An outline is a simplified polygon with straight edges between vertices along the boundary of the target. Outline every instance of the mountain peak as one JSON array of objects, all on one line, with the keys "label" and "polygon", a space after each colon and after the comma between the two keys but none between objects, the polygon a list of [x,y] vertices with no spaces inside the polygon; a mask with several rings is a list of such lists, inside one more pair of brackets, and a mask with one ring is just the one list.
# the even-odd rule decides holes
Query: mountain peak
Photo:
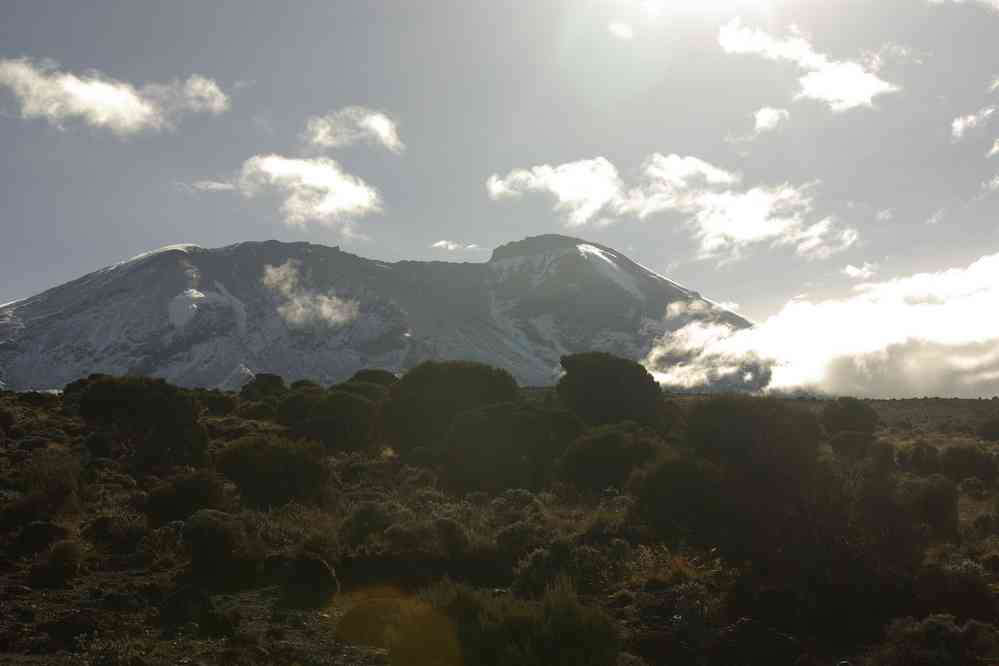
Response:
[{"label": "mountain peak", "polygon": [[543,235],[533,236],[501,245],[494,249],[490,261],[494,261],[516,257],[535,255],[553,251],[570,249],[581,244],[595,245],[582,239],[556,234],[545,234]]}]

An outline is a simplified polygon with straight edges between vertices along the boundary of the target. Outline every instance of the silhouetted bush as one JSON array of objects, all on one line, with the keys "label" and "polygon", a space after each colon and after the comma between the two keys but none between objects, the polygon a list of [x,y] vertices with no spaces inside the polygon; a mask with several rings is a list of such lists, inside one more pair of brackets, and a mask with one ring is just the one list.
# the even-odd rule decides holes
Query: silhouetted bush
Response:
[{"label": "silhouetted bush", "polygon": [[716,465],[685,452],[666,449],[652,466],[637,473],[632,479],[631,488],[637,500],[633,508],[637,518],[651,526],[664,538],[685,539],[713,547],[726,531],[727,517],[723,474]]},{"label": "silhouetted bush", "polygon": [[0,511],[0,529],[11,529],[22,526],[37,520],[49,520],[55,516],[78,508],[78,494],[80,489],[81,469],[78,459],[69,452],[55,449],[43,449],[35,452],[23,465],[17,478],[17,485],[23,493],[22,497],[4,504]]},{"label": "silhouetted bush", "polygon": [[101,377],[89,383],[83,390],[79,403],[80,416],[93,427],[110,432],[132,450],[133,463],[141,469],[165,465],[197,465],[203,462],[207,444],[206,434],[198,421],[198,410],[194,402],[181,390],[161,380],[138,377]]},{"label": "silhouetted bush", "polygon": [[291,424],[292,435],[321,442],[328,451],[357,451],[367,448],[374,440],[377,415],[376,407],[369,399],[339,390],[335,390],[311,397],[304,420]]},{"label": "silhouetted bush", "polygon": [[971,619],[994,621],[999,613],[999,602],[990,586],[990,575],[977,563],[966,559],[958,558],[952,561],[927,565],[919,573],[915,583],[916,598],[914,606],[916,611],[922,614],[941,612],[953,615],[960,621]]},{"label": "silhouetted bush", "polygon": [[145,511],[153,521],[160,524],[185,519],[200,509],[225,509],[228,505],[223,479],[214,472],[206,469],[176,476],[160,484],[149,493]]},{"label": "silhouetted bush", "polygon": [[392,386],[390,398],[383,408],[384,424],[391,444],[398,452],[407,452],[419,447],[435,447],[444,439],[456,415],[461,412],[491,404],[516,401],[518,388],[512,376],[506,371],[475,362],[453,361],[430,361],[418,365]]},{"label": "silhouetted bush", "polygon": [[333,388],[337,391],[353,394],[367,399],[376,404],[383,402],[388,399],[390,392],[389,386],[377,383],[352,380],[337,385]]},{"label": "silhouetted bush", "polygon": [[383,386],[390,387],[398,381],[398,377],[393,373],[387,370],[372,368],[358,370],[348,381],[355,382],[375,383]]},{"label": "silhouetted bush", "polygon": [[441,478],[463,490],[501,490],[507,488],[540,488],[552,478],[556,461],[584,428],[578,419],[568,412],[514,403],[501,403],[463,412],[457,415],[440,449]]},{"label": "silhouetted bush", "polygon": [[13,427],[16,421],[15,413],[7,407],[0,406],[0,434],[9,433]]},{"label": "silhouetted bush", "polygon": [[977,477],[988,483],[995,481],[997,473],[996,461],[988,451],[978,446],[970,445],[955,445],[945,448],[940,455],[940,472],[957,483],[967,477]]},{"label": "silhouetted bush", "polygon": [[217,390],[203,389],[195,389],[187,391],[198,406],[210,415],[217,416],[224,416],[233,413],[238,405],[238,400],[236,396],[232,394]]},{"label": "silhouetted bush", "polygon": [[525,597],[539,597],[562,576],[566,577],[578,591],[588,594],[593,594],[605,587],[623,573],[624,562],[614,560],[605,551],[593,546],[573,543],[563,540],[557,540],[546,546],[535,550],[517,564],[512,589],[517,595]]},{"label": "silhouetted bush", "polygon": [[937,448],[924,442],[918,442],[899,452],[899,465],[903,470],[924,476],[940,472],[940,454]]},{"label": "silhouetted bush", "polygon": [[310,385],[296,388],[283,395],[277,403],[275,415],[275,419],[278,423],[289,427],[301,423],[307,419],[316,411],[326,395],[326,391],[320,387]]},{"label": "silhouetted bush", "polygon": [[589,352],[564,356],[560,360],[565,373],[557,384],[557,393],[563,404],[587,423],[594,425],[610,424],[626,421],[633,421],[648,425],[658,425],[659,407],[662,396],[659,386],[644,367],[633,361],[602,352]]},{"label": "silhouetted bush", "polygon": [[549,589],[541,602],[522,601],[508,596],[496,596],[446,581],[424,592],[422,604],[414,604],[402,615],[395,639],[391,642],[390,661],[394,666],[426,663],[468,666],[523,666],[529,664],[563,666],[613,666],[617,660],[619,641],[613,621],[599,609],[583,605],[567,582],[560,581]]},{"label": "silhouetted bush", "polygon": [[593,493],[599,492],[609,487],[622,488],[635,469],[651,460],[662,445],[660,438],[652,431],[629,421],[616,424],[598,427],[582,435],[569,446],[560,462],[561,472],[565,479],[582,490]]},{"label": "silhouetted bush", "polygon": [[927,477],[908,478],[899,485],[901,503],[910,510],[916,521],[928,525],[936,536],[946,538],[956,537],[958,532],[958,494],[956,485],[944,476],[938,474]]},{"label": "silhouetted bush", "polygon": [[872,433],[876,430],[879,420],[877,414],[872,407],[863,401],[855,398],[844,397],[828,402],[822,410],[822,423],[831,435],[843,431],[851,431]]},{"label": "silhouetted bush", "polygon": [[198,575],[209,576],[246,586],[253,585],[263,560],[264,552],[258,538],[249,532],[245,523],[236,516],[212,509],[202,509],[195,513],[185,522],[182,535],[184,543],[190,555],[192,571]]},{"label": "silhouetted bush", "polygon": [[255,435],[236,440],[219,453],[217,460],[217,468],[237,485],[244,503],[257,507],[278,507],[294,500],[303,501],[315,501],[329,478],[329,471],[324,461],[324,452],[319,444],[311,442],[290,441],[276,436]]},{"label": "silhouetted bush", "polygon": [[889,627],[884,642],[872,651],[864,663],[868,666],[961,666],[994,663],[999,659],[999,632],[994,625],[973,621],[958,625],[952,615],[934,614],[922,620],[917,620],[909,617],[893,621]]},{"label": "silhouetted bush", "polygon": [[379,535],[388,527],[403,520],[411,519],[412,515],[400,506],[388,502],[366,501],[360,503],[353,507],[340,526],[339,534],[341,542],[348,548],[355,548],[365,545],[372,536]]},{"label": "silhouetted bush", "polygon": [[864,457],[867,453],[873,441],[872,435],[868,433],[855,431],[843,430],[834,434],[829,440],[829,444],[834,451],[841,457],[851,459],[859,459]]},{"label": "silhouetted bush", "polygon": [[240,391],[239,396],[241,400],[257,402],[280,397],[287,389],[283,378],[277,375],[268,373],[257,373],[249,382],[244,385]]},{"label": "silhouetted bush", "polygon": [[259,402],[252,401],[241,403],[236,412],[237,416],[244,419],[263,421],[275,421],[277,418],[277,411],[273,402],[267,401],[261,401]]},{"label": "silhouetted bush", "polygon": [[45,560],[33,566],[29,575],[29,582],[33,587],[50,588],[64,587],[67,583],[79,575],[84,557],[83,550],[79,542],[72,540],[63,540],[53,544]]},{"label": "silhouetted bush", "polygon": [[987,441],[994,442],[999,442],[999,416],[985,421],[980,427],[978,431],[979,437]]}]

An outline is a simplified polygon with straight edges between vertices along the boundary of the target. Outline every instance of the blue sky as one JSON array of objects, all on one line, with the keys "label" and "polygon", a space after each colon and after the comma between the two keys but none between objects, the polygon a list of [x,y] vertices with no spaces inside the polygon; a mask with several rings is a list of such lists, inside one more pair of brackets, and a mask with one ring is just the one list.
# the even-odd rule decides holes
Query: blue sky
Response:
[{"label": "blue sky", "polygon": [[310,240],[385,260],[408,258],[484,261],[494,246],[529,235],[565,232],[609,245],[759,321],[781,312],[796,295],[818,300],[850,298],[858,283],[959,269],[999,250],[999,155],[988,157],[999,135],[999,15],[995,0],[791,2],[703,0],[699,2],[596,1],[516,3],[289,2],[32,2],[6,2],[0,29],[0,188],[0,302],[22,297],[145,250],[181,241],[216,246],[252,239]]}]

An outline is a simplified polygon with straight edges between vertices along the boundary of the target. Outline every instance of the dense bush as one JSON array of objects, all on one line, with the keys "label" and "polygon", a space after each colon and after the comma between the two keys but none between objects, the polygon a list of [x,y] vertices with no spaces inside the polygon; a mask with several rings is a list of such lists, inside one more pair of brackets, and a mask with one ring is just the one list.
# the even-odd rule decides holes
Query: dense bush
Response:
[{"label": "dense bush", "polygon": [[883,643],[870,654],[865,662],[869,666],[961,666],[994,663],[999,659],[999,632],[994,625],[971,621],[960,626],[951,615],[935,614],[920,620],[909,617],[892,622]]},{"label": "dense bush", "polygon": [[957,482],[969,477],[976,477],[988,483],[995,481],[997,474],[997,467],[995,458],[988,451],[981,447],[972,445],[954,445],[944,449],[940,455],[940,470],[942,474]]},{"label": "dense bush", "polygon": [[557,384],[557,393],[563,404],[590,425],[610,424],[625,421],[633,421],[648,425],[658,425],[660,413],[659,407],[662,397],[659,386],[645,368],[636,362],[601,352],[590,352],[563,356],[560,361],[565,372]]},{"label": "dense bush", "polygon": [[263,550],[258,538],[247,529],[247,525],[236,516],[212,509],[203,509],[192,515],[184,525],[182,535],[184,544],[191,558],[191,568],[195,574],[234,580],[245,586],[253,583],[263,559]]},{"label": "dense bush", "polygon": [[265,508],[281,506],[291,501],[316,501],[328,480],[329,471],[325,463],[323,450],[319,444],[310,442],[290,441],[277,436],[255,435],[236,440],[219,453],[217,460],[217,468],[237,485],[244,502],[252,506]]},{"label": "dense bush", "polygon": [[15,413],[10,409],[0,405],[0,434],[9,433],[13,427],[16,421]]},{"label": "dense bush", "polygon": [[300,421],[289,423],[294,436],[320,441],[327,450],[346,451],[356,451],[364,449],[371,445],[375,438],[377,413],[375,405],[369,400],[358,395],[337,390],[317,394],[310,394],[304,403],[305,415]]},{"label": "dense bush", "polygon": [[91,427],[111,432],[133,452],[133,462],[140,468],[168,465],[202,464],[207,444],[206,434],[198,421],[199,411],[194,401],[181,390],[161,380],[138,377],[100,377],[86,385],[79,400],[80,415]]},{"label": "dense bush", "polygon": [[84,558],[84,552],[79,542],[67,539],[56,542],[51,547],[45,559],[32,567],[29,576],[29,581],[33,587],[52,588],[62,587],[79,575]]},{"label": "dense bush", "polygon": [[398,377],[393,373],[386,370],[374,368],[366,368],[358,371],[350,378],[349,382],[359,382],[379,384],[386,387],[390,387],[398,381]]},{"label": "dense bush", "polygon": [[899,465],[906,471],[921,475],[928,475],[940,472],[940,454],[937,448],[924,442],[918,442],[899,452]]},{"label": "dense bush", "polygon": [[981,439],[992,442],[999,442],[999,416],[988,420],[983,423],[978,430],[978,434]]},{"label": "dense bush", "polygon": [[475,362],[453,361],[430,361],[421,364],[406,373],[402,379],[392,385],[390,398],[383,408],[384,426],[391,445],[399,452],[407,452],[419,447],[435,447],[443,440],[458,413],[491,404],[516,401],[518,388],[512,376],[506,371]]},{"label": "dense bush", "polygon": [[56,449],[43,449],[35,452],[24,464],[17,478],[17,485],[23,494],[21,498],[5,503],[0,510],[0,530],[11,529],[39,520],[48,520],[55,516],[78,508],[78,500],[81,483],[81,467],[78,459],[69,452]]},{"label": "dense bush", "polygon": [[902,505],[908,508],[915,520],[930,527],[936,536],[944,538],[956,538],[958,531],[958,494],[956,485],[952,481],[941,475],[934,475],[927,477],[919,477],[907,479],[898,486]]},{"label": "dense bush", "polygon": [[277,417],[277,412],[275,407],[273,401],[247,401],[241,403],[236,412],[237,416],[244,419],[263,421],[274,421]]},{"label": "dense bush", "polygon": [[828,402],[822,410],[822,422],[828,432],[832,434],[844,431],[851,431],[873,433],[876,429],[879,422],[878,416],[872,407],[863,401],[855,398],[844,397]]},{"label": "dense bush", "polygon": [[213,471],[200,470],[178,475],[160,484],[150,492],[146,504],[146,511],[152,521],[160,524],[178,520],[184,520],[200,509],[226,509],[229,502],[225,491],[224,480]]},{"label": "dense bush", "polygon": [[367,399],[376,404],[383,402],[388,399],[390,392],[389,387],[378,383],[351,380],[337,385],[333,388],[337,391],[356,395]]},{"label": "dense bush", "polygon": [[403,615],[390,649],[390,661],[393,665],[436,664],[446,666],[614,666],[619,650],[619,640],[612,620],[600,610],[582,604],[568,583],[561,581],[551,587],[540,602],[523,601],[507,596],[496,596],[446,581],[423,593],[424,603],[411,606]]},{"label": "dense bush", "polygon": [[846,430],[841,430],[833,435],[829,440],[829,444],[834,451],[841,457],[849,459],[861,459],[866,455],[874,439],[870,433]]},{"label": "dense bush", "polygon": [[651,460],[662,445],[661,439],[651,430],[630,422],[598,427],[582,435],[569,446],[560,462],[561,472],[565,479],[582,490],[593,493],[599,492],[609,487],[622,488],[633,471]]},{"label": "dense bush", "polygon": [[257,402],[277,398],[281,396],[287,389],[283,378],[277,375],[268,373],[257,373],[251,380],[242,387],[239,395],[241,400]]},{"label": "dense bush", "polygon": [[624,563],[611,557],[609,553],[594,546],[560,540],[551,543],[547,546],[535,550],[517,564],[512,590],[518,595],[525,597],[542,597],[547,589],[563,576],[570,581],[575,589],[587,594],[593,594],[604,588],[622,574]]},{"label": "dense bush", "polygon": [[238,401],[235,395],[218,390],[200,389],[188,390],[188,393],[198,406],[210,415],[217,416],[224,416],[232,413],[238,407]]},{"label": "dense bush", "polygon": [[568,412],[514,403],[501,403],[463,412],[457,416],[440,449],[441,477],[449,483],[463,490],[502,490],[506,488],[539,488],[552,479],[555,462],[584,428],[577,418]]}]

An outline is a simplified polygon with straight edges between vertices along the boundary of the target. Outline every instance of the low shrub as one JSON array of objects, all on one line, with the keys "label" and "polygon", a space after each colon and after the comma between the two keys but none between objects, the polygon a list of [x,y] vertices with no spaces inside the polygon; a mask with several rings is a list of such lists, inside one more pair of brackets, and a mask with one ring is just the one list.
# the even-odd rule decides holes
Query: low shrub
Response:
[{"label": "low shrub", "polygon": [[150,492],[146,505],[146,512],[154,523],[161,524],[177,520],[184,520],[200,509],[226,509],[229,504],[224,485],[224,480],[214,471],[200,470],[178,475],[161,483]]},{"label": "low shrub", "polygon": [[84,557],[84,552],[79,542],[72,540],[63,540],[53,544],[45,560],[33,566],[29,574],[29,582],[33,587],[52,588],[63,587],[79,575]]},{"label": "low shrub", "polygon": [[339,390],[335,390],[318,395],[310,394],[304,406],[304,417],[299,421],[290,424],[293,436],[311,439],[320,442],[329,451],[358,451],[369,447],[374,440],[377,417],[375,404],[366,398]]},{"label": "low shrub", "polygon": [[279,397],[287,390],[284,380],[278,375],[267,373],[258,373],[240,389],[239,398],[244,401],[248,401],[257,402]]},{"label": "low shrub", "polygon": [[609,487],[622,488],[634,470],[650,461],[663,446],[662,442],[655,432],[631,422],[598,427],[582,435],[569,446],[560,462],[560,470],[563,478],[585,492],[596,493]]},{"label": "low shrub", "polygon": [[971,445],[955,445],[945,448],[940,456],[940,472],[957,483],[967,477],[977,477],[988,483],[992,483],[996,479],[997,473],[996,461],[990,453],[982,447]]},{"label": "low shrub", "polygon": [[920,475],[927,475],[940,473],[940,452],[936,447],[924,442],[917,442],[911,446],[899,451],[899,465],[903,470]]},{"label": "low shrub", "polygon": [[272,402],[264,401],[249,401],[241,403],[236,411],[236,415],[243,419],[262,421],[275,421],[277,418],[277,412],[276,408]]},{"label": "low shrub", "polygon": [[649,372],[637,362],[602,352],[589,352],[563,356],[560,360],[565,372],[558,382],[556,389],[560,401],[586,423],[593,425],[601,425],[632,421],[648,425],[658,425],[658,418],[661,414],[659,406],[663,399],[659,386]]},{"label": "low shrub", "polygon": [[868,655],[864,663],[868,666],[964,666],[978,663],[982,664],[995,663],[999,658],[999,632],[994,625],[975,621],[959,624],[952,615],[935,614],[920,620],[909,617],[893,621],[887,630],[884,641]]},{"label": "low shrub", "polygon": [[865,432],[871,434],[876,430],[879,422],[879,417],[872,407],[865,402],[856,398],[843,397],[829,402],[823,407],[821,420],[827,431],[832,434],[847,431]]},{"label": "low shrub", "polygon": [[287,440],[278,436],[254,435],[236,440],[218,454],[216,464],[219,471],[235,483],[244,502],[248,505],[261,508],[281,506],[291,501],[312,502],[318,500],[329,479],[329,470],[325,461],[322,447],[316,443]]},{"label": "low shrub", "polygon": [[611,558],[607,552],[593,546],[572,543],[564,540],[559,540],[532,552],[517,565],[512,589],[517,595],[536,598],[544,595],[545,591],[561,577],[568,579],[575,589],[587,594],[595,593],[623,575],[625,562]]},{"label": "low shrub", "polygon": [[248,586],[255,582],[264,556],[263,547],[256,535],[250,533],[245,523],[237,516],[210,509],[202,509],[195,513],[185,522],[182,534],[183,542],[191,558],[191,569],[197,575],[220,577]]},{"label": "low shrub", "polygon": [[398,381],[398,377],[393,373],[387,370],[372,368],[360,369],[351,377],[349,381],[354,382],[361,382],[378,384],[386,387],[390,387]]},{"label": "low shrub", "polygon": [[906,478],[899,486],[900,499],[903,506],[907,507],[915,520],[928,526],[936,536],[944,538],[955,538],[958,534],[958,494],[956,485],[944,476],[938,474],[927,477]]},{"label": "low shrub", "polygon": [[833,435],[829,440],[829,444],[834,451],[841,457],[854,460],[864,458],[874,440],[870,433],[857,431],[841,430]]},{"label": "low shrub", "polygon": [[999,417],[995,417],[987,420],[978,428],[978,436],[985,441],[994,442],[999,442]]},{"label": "low shrub", "polygon": [[383,402],[388,399],[390,393],[389,386],[380,383],[353,380],[335,385],[334,390],[352,394],[367,399],[376,404]]}]

